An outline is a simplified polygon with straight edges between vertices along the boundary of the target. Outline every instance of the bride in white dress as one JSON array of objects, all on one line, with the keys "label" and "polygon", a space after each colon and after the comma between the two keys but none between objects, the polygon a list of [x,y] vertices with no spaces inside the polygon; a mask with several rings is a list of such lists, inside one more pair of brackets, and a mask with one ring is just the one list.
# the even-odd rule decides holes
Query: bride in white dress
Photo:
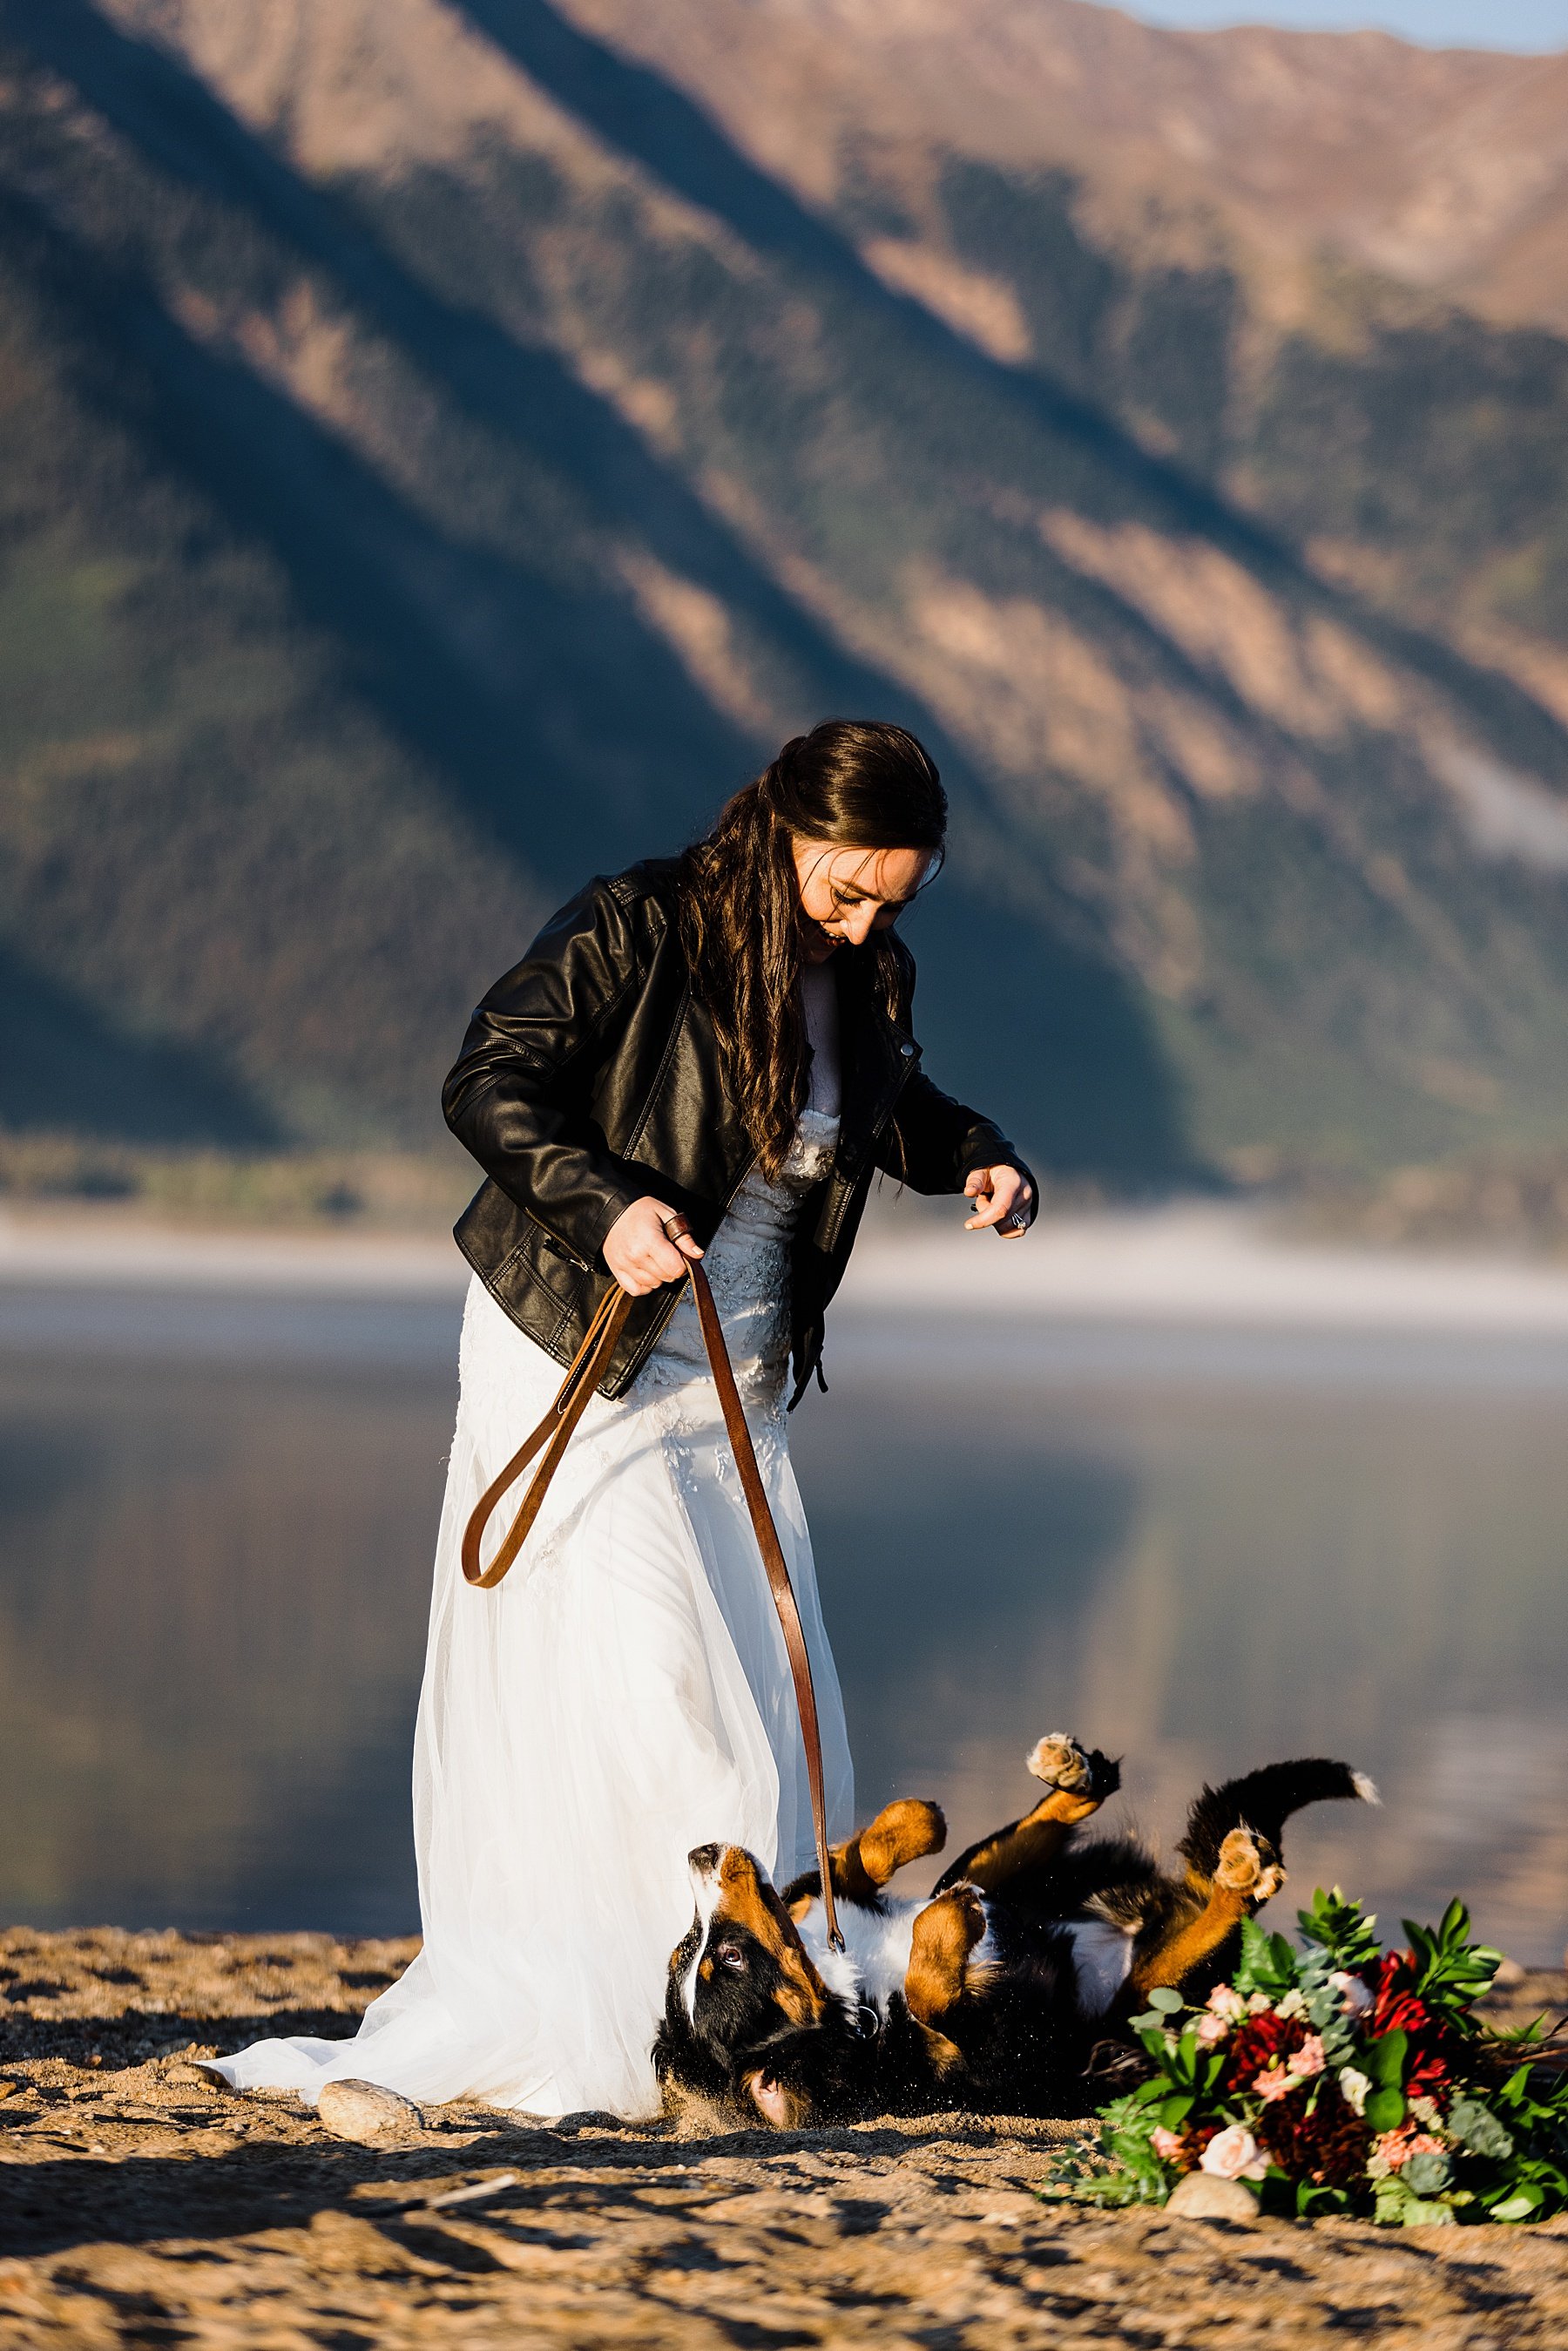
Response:
[{"label": "bride in white dress", "polygon": [[[684,1254],[703,1255],[805,1631],[817,1695],[830,1834],[853,1827],[852,1771],[839,1687],[821,1615],[809,1537],[789,1458],[785,1405],[792,1346],[802,1387],[803,1206],[819,1242],[870,1179],[849,1183],[839,1028],[845,982],[831,959],[885,929],[931,865],[934,768],[898,729],[859,728],[846,753],[863,773],[891,744],[906,801],[876,840],[821,838],[836,811],[802,752],[846,765],[847,726],[835,723],[796,741],[751,792],[791,805],[800,948],[792,977],[804,1045],[801,1090],[771,1177],[756,1155],[702,1249],[665,1235],[670,1196],[636,1191],[603,1234],[603,1266],[662,1313],[634,1372],[591,1398],[511,1575],[490,1592],[469,1588],[459,1566],[462,1531],[475,1501],[556,1395],[567,1343],[539,1344],[536,1284],[518,1311],[506,1288],[515,1248],[471,1282],[462,1333],[460,1405],[438,1541],[427,1658],[414,1745],[414,1819],[424,1946],[400,1980],[372,2003],[354,2038],[266,2040],[219,2064],[234,2086],[290,2088],[312,2100],[332,2078],[369,2079],[427,2105],[464,2095],[550,2117],[590,2109],[646,2117],[659,2105],[650,2057],[669,1954],[691,1921],[688,1850],[715,1839],[743,1844],[780,1879],[812,1865],[812,1825],[804,1750],[784,1640],[732,1457],[688,1287],[668,1311]],[[909,1181],[971,1196],[971,1224],[1019,1234],[1029,1221],[1030,1178],[996,1130],[920,1080],[915,1101],[886,1122]],[[565,1228],[558,1177],[532,1131],[540,1189],[552,1231]],[[638,1154],[604,1155],[605,1168],[648,1171],[649,1120],[643,1111]],[[930,778],[925,806],[909,810],[909,745]],[[628,951],[628,967],[649,989],[648,957]],[[487,1263],[484,1242],[458,1228],[472,1259]],[[867,1083],[871,1062],[863,1042],[851,1074]],[[527,1061],[514,1018],[506,1030],[514,1059]],[[827,1257],[846,1258],[854,1225]]]}]

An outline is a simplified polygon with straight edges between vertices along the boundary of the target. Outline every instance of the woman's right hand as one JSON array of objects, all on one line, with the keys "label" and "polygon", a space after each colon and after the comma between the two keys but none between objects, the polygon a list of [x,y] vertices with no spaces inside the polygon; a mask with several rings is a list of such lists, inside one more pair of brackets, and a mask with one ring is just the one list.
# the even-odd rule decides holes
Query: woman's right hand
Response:
[{"label": "woman's right hand", "polygon": [[602,1244],[602,1254],[610,1271],[625,1290],[639,1298],[671,1281],[684,1279],[687,1259],[701,1260],[703,1251],[688,1233],[671,1240],[664,1228],[679,1212],[651,1195],[635,1201],[611,1226]]}]

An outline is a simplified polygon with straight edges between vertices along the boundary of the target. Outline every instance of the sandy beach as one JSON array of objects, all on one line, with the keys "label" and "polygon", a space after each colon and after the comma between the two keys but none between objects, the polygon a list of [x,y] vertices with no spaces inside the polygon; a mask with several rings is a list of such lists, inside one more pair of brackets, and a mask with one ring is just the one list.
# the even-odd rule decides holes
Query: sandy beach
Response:
[{"label": "sandy beach", "polygon": [[[200,1937],[102,1930],[49,1936],[16,1929],[0,1937],[0,2343],[59,2351],[182,2343],[263,2347],[417,2344],[693,2346],[857,2345],[967,2351],[1037,2343],[1300,2347],[1340,2336],[1435,2351],[1559,2345],[1568,2336],[1568,2225],[1381,2232],[1355,2223],[1239,2225],[1065,2211],[1036,2193],[1065,2125],[948,2116],[803,2134],[692,2139],[587,2116],[547,2126],[471,2105],[432,2111],[405,2146],[373,2147],[337,2139],[296,2099],[233,2097],[192,2062],[269,2029],[337,2033],[410,1956],[411,1942],[339,1943],[326,1936]],[[1514,2020],[1568,1992],[1563,1977],[1531,1976],[1511,1988],[1503,2012]]]},{"label": "sandy beach", "polygon": [[[694,2346],[1112,2345],[1307,2346],[1337,2336],[1408,2346],[1558,2346],[1568,2339],[1568,2227],[1383,2232],[1352,2223],[1231,2225],[1066,2210],[1039,2197],[1054,2147],[1075,2126],[954,2115],[801,2135],[692,2139],[589,2116],[548,2126],[473,2106],[431,2112],[404,2145],[353,2145],[292,2098],[234,2098],[195,2062],[273,2030],[342,2033],[416,1946],[315,1936],[33,1931],[0,1933],[0,2344],[36,2346],[472,2344]],[[1561,1366],[1568,1336],[1568,1272],[1511,1261],[1390,1256],[1283,1243],[1243,1213],[1199,1207],[1054,1221],[1020,1250],[922,1227],[869,1236],[835,1321],[845,1349],[894,1346],[911,1294],[962,1343],[966,1328],[1044,1350],[1072,1332],[1075,1377],[1085,1363],[1084,1333],[1164,1332],[1186,1365],[1206,1332],[1235,1352],[1279,1333],[1297,1352],[1333,1345],[1335,1362],[1398,1345],[1415,1362],[1435,1332]],[[218,1298],[389,1301],[454,1322],[465,1273],[449,1243],[402,1238],[185,1233],[123,1220],[39,1217],[0,1220],[0,1310],[21,1337],[46,1296],[96,1296]],[[1513,2021],[1568,2000],[1568,1980],[1538,1972],[1512,1986],[1502,2011]]]}]

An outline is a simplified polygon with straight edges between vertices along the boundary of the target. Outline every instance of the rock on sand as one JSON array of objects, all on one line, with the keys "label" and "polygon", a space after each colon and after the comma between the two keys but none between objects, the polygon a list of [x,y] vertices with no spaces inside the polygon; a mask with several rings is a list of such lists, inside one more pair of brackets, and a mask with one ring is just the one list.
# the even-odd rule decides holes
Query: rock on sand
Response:
[{"label": "rock on sand", "polygon": [[425,2119],[420,2108],[397,2093],[361,2080],[347,2078],[328,2082],[320,2093],[316,2112],[323,2126],[335,2137],[366,2146],[386,2146],[417,2139],[425,2130]]}]

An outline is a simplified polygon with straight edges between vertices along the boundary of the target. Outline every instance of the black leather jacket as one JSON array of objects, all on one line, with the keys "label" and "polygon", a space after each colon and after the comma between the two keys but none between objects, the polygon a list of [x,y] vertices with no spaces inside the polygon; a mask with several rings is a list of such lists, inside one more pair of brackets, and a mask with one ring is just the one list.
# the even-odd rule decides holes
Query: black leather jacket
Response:
[{"label": "black leather jacket", "polygon": [[[707,1012],[694,996],[676,921],[676,862],[658,860],[589,883],[542,932],[522,962],[495,984],[476,1010],[441,1099],[448,1123],[489,1177],[454,1229],[459,1247],[505,1313],[561,1363],[574,1356],[609,1278],[601,1246],[613,1223],[637,1198],[651,1194],[685,1213],[697,1240],[706,1247],[751,1168],[755,1154],[722,1081],[716,1040]],[[972,1167],[1022,1160],[996,1127],[940,1092],[919,1070],[919,1050],[907,1029],[915,966],[899,942],[907,979],[899,1021],[889,1018],[871,988],[869,957],[844,946],[832,958],[839,989],[843,1118],[833,1169],[803,1200],[792,1248],[793,1404],[820,1363],[825,1311],[841,1280],[875,1172],[884,1169],[922,1193],[961,1193]],[[634,1377],[682,1293],[673,1283],[636,1301],[600,1391],[618,1397]]]}]

